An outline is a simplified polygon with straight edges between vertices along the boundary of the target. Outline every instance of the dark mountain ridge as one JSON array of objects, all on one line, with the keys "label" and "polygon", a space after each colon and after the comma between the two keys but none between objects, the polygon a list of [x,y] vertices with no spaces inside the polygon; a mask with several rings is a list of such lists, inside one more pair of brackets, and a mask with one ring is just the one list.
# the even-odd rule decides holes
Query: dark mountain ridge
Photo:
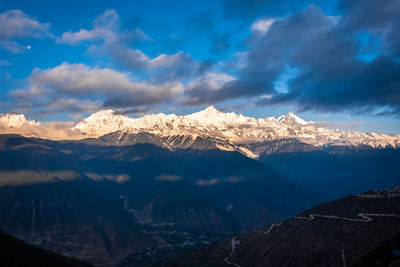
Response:
[{"label": "dark mountain ridge", "polygon": [[247,154],[238,148],[245,148],[258,156],[257,160],[283,174],[293,182],[303,187],[325,201],[331,200],[351,194],[362,192],[372,188],[381,189],[393,187],[398,184],[398,175],[400,167],[396,162],[400,161],[400,150],[393,148],[376,148],[366,145],[353,146],[349,145],[316,147],[293,138],[283,138],[275,140],[242,144],[237,147],[226,140],[198,136],[194,141],[191,136],[160,137],[152,133],[142,132],[135,134],[124,131],[117,131],[95,139],[86,139],[78,141],[87,144],[92,144],[101,146],[118,147],[130,146],[137,144],[152,144],[173,151],[178,151],[182,149],[192,149],[205,151],[221,148],[235,150],[243,154]]},{"label": "dark mountain ridge", "polygon": [[[376,261],[371,265],[371,257],[375,258],[388,263],[396,261],[396,257],[387,252],[396,248],[396,238],[400,233],[400,186],[393,190],[373,191],[344,198],[322,204],[299,214],[293,218],[247,233],[228,238],[187,254],[171,262],[166,266],[300,266],[343,266],[342,249],[347,266],[376,266]],[[382,258],[382,249],[386,254]],[[359,265],[363,262],[367,265]]]},{"label": "dark mountain ridge", "polygon": [[19,238],[41,247],[72,257],[86,260],[96,264],[147,265],[162,261],[184,251],[216,240],[226,235],[248,230],[288,217],[318,201],[314,196],[264,164],[244,156],[237,152],[214,150],[177,149],[173,151],[150,144],[139,144],[131,146],[118,146],[90,145],[79,142],[58,142],[3,134],[0,139],[0,227]]}]

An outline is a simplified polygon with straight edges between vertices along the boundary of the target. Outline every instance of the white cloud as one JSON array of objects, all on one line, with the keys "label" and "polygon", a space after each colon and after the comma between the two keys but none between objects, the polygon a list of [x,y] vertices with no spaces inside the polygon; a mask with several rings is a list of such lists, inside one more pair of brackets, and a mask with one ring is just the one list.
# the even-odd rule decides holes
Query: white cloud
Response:
[{"label": "white cloud", "polygon": [[103,14],[99,16],[94,20],[92,29],[81,29],[75,32],[64,32],[61,37],[57,38],[56,42],[72,45],[78,45],[84,42],[92,43],[87,51],[90,53],[106,55],[118,65],[129,69],[153,71],[163,69],[167,73],[157,73],[160,78],[172,80],[181,77],[182,73],[195,72],[198,66],[193,60],[191,56],[181,51],[170,55],[164,54],[151,58],[140,50],[128,47],[124,42],[131,39],[138,40],[153,41],[140,29],[136,29],[128,31],[122,31],[120,28],[120,20],[118,15],[115,10],[106,10]]},{"label": "white cloud", "polygon": [[85,41],[111,41],[118,38],[119,30],[119,17],[115,10],[108,9],[101,15],[97,17],[94,21],[93,25],[93,29],[89,30],[85,29],[81,29],[76,32],[69,31],[62,34],[63,35],[55,40],[59,43],[64,43],[72,45],[77,45]]},{"label": "white cloud", "polygon": [[57,39],[58,44],[59,43],[64,43],[72,45],[76,45],[79,44],[84,41],[95,41],[107,39],[110,38],[107,36],[111,35],[112,37],[113,33],[105,29],[95,29],[89,31],[85,29],[81,29],[77,32],[67,32],[63,33],[61,37]]},{"label": "white cloud", "polygon": [[145,94],[164,93],[164,97],[166,92],[159,92],[159,87],[148,84],[150,83],[136,81],[126,73],[118,72],[108,68],[92,68],[83,64],[74,64],[64,63],[56,67],[44,70],[35,69],[30,76],[30,81],[34,88],[46,88],[50,87],[64,93],[68,93],[74,95],[96,93],[101,93],[106,94],[110,93],[114,94],[119,93],[136,93]]},{"label": "white cloud", "polygon": [[191,62],[192,60],[191,56],[185,54],[181,51],[171,55],[163,54],[162,54],[155,58],[149,61],[148,64],[150,68],[167,67],[173,67],[183,63],[181,62]]},{"label": "white cloud", "polygon": [[197,88],[201,88],[209,90],[217,90],[221,88],[225,83],[235,80],[236,78],[227,74],[222,73],[208,72],[207,73],[199,77],[192,81],[187,84],[187,88],[188,90],[192,90]]},{"label": "white cloud", "polygon": [[58,38],[55,40],[59,43],[64,43],[72,45],[76,45],[80,44],[85,41],[92,42],[97,42],[101,41],[105,44],[121,43],[126,40],[132,39],[139,40],[151,41],[152,39],[148,36],[139,28],[127,31],[122,31],[120,28],[120,19],[116,11],[112,9],[108,9],[101,15],[96,18],[93,23],[92,29],[83,29],[83,28],[76,32],[70,31],[64,33]]},{"label": "white cloud", "polygon": [[141,51],[137,49],[131,49],[124,45],[125,44],[116,43],[99,49],[96,45],[91,48],[92,51],[99,51],[104,50],[105,53],[109,55],[111,59],[118,63],[118,65],[121,65],[130,69],[138,70],[143,69],[148,69],[148,63],[151,59]]},{"label": "white cloud", "polygon": [[[82,139],[86,137],[79,131],[73,130],[74,122],[49,122],[31,123],[32,121],[27,120],[16,127],[10,127],[7,125],[0,123],[0,134],[19,134],[25,136],[43,138],[55,140],[71,140]],[[5,116],[22,116],[24,115],[5,114],[0,115],[0,120]]]},{"label": "white cloud", "polygon": [[256,21],[251,25],[251,29],[253,33],[254,32],[261,34],[265,34],[268,31],[271,26],[275,21],[275,19],[261,19]]},{"label": "white cloud", "polygon": [[174,100],[183,90],[183,84],[176,82],[167,82],[154,84],[149,82],[141,81],[136,80],[127,73],[123,73],[107,68],[95,68],[82,64],[74,64],[64,63],[56,67],[44,70],[40,69],[35,69],[28,79],[30,85],[28,89],[13,90],[11,93],[17,108],[28,110],[32,112],[67,112],[78,113],[84,111],[95,111],[107,107],[124,109],[129,108],[155,104]]},{"label": "white cloud", "polygon": [[2,48],[9,51],[13,53],[22,53],[24,52],[26,48],[25,46],[18,43],[14,41],[6,40],[0,40],[0,48]]},{"label": "white cloud", "polygon": [[0,13],[0,47],[1,47],[14,53],[21,53],[28,49],[26,45],[22,45],[15,41],[15,39],[28,38],[43,38],[48,36],[52,36],[49,31],[50,23],[41,23],[35,19],[30,17],[26,14],[20,10],[10,10]]}]

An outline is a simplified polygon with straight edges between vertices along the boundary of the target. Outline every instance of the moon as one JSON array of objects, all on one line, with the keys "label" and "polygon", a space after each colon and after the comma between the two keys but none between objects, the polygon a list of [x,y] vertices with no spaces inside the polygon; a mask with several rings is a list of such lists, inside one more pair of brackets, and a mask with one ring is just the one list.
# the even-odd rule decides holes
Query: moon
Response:
[{"label": "moon", "polygon": [[29,50],[32,48],[31,45],[28,45],[26,48]]}]

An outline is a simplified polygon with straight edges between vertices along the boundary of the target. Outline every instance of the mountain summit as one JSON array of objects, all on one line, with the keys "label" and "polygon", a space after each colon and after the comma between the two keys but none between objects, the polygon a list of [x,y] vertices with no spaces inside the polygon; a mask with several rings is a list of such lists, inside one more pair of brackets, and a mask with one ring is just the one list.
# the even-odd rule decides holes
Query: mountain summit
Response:
[{"label": "mountain summit", "polygon": [[306,125],[308,122],[305,121],[291,112],[290,112],[285,115],[283,115],[277,118],[277,121],[290,126],[302,125]]}]

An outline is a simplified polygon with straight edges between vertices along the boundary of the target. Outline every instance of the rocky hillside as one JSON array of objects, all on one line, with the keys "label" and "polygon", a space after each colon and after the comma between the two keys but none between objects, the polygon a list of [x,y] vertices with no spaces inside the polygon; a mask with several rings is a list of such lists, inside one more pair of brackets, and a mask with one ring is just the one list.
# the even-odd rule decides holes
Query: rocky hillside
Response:
[{"label": "rocky hillside", "polygon": [[169,266],[304,266],[343,266],[343,255],[348,266],[376,266],[376,259],[387,264],[378,266],[386,266],[397,259],[391,252],[399,244],[396,238],[400,233],[400,186],[393,190],[373,191],[344,198],[334,201],[325,203],[301,213],[290,219],[247,233],[231,237],[190,253],[166,265]]}]

